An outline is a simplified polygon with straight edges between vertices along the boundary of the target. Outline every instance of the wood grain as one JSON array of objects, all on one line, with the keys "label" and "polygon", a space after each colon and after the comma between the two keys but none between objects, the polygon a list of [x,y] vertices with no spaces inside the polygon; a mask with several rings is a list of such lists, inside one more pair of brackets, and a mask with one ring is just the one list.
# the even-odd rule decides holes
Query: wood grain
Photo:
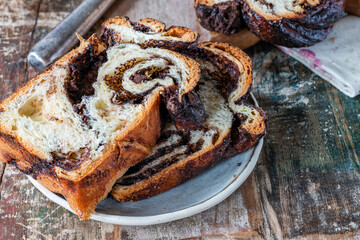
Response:
[{"label": "wood grain", "polygon": [[[142,227],[120,226],[91,221],[79,221],[77,217],[49,200],[33,187],[24,175],[20,173],[11,165],[0,164],[0,239],[284,239],[360,239],[360,229],[360,98],[350,99],[314,74],[300,63],[268,44],[260,43],[246,51],[253,58],[254,76],[253,91],[261,106],[271,117],[269,124],[269,132],[265,139],[265,146],[256,170],[238,190],[222,203],[204,212],[188,218],[169,223]],[[0,100],[4,99],[37,73],[26,62],[27,54],[32,45],[39,40],[81,2],[81,0],[60,1],[40,0],[0,0]],[[123,0],[116,3],[94,27],[91,31],[98,31],[101,22],[109,17],[117,15],[126,15],[135,20],[147,17],[157,18],[169,25],[180,25],[189,27],[202,33],[202,40],[210,40],[210,34],[199,26],[192,8],[193,1],[161,0],[148,1],[144,0]]]}]

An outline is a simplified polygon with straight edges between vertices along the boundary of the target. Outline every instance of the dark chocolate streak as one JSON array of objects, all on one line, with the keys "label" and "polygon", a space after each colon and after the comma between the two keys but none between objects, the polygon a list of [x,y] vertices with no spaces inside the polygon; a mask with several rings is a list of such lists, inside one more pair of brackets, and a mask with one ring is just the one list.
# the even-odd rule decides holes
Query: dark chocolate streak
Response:
[{"label": "dark chocolate streak", "polygon": [[169,68],[161,69],[157,67],[151,66],[149,66],[149,67],[141,69],[137,71],[132,75],[130,76],[130,80],[137,84],[142,83],[153,80],[154,79],[163,79],[167,76],[169,76]]},{"label": "dark chocolate streak", "polygon": [[[36,179],[39,174],[42,173],[47,174],[56,178],[56,174],[53,170],[53,164],[34,155],[29,152],[17,141],[11,136],[0,132],[0,138],[15,151],[21,153],[20,156],[20,159],[17,159],[19,155],[17,154],[12,155],[11,153],[6,155],[2,155],[7,162],[13,165],[23,173],[31,176]],[[23,168],[23,164],[17,164],[17,161],[21,161],[26,160],[26,166],[29,166],[29,168]]]},{"label": "dark chocolate streak", "polygon": [[[242,114],[237,114],[232,124],[231,131],[231,142],[227,148],[224,154],[223,159],[227,159],[249,150],[260,138],[264,136],[266,132],[256,135],[251,134],[247,131],[241,127],[248,117]],[[253,105],[247,101],[242,103],[243,104],[248,106],[257,110],[264,121],[266,130],[269,127],[267,126],[269,118],[263,110]]]},{"label": "dark chocolate streak", "polygon": [[70,78],[65,84],[65,88],[67,91],[70,99],[74,105],[80,103],[84,96],[90,96],[94,94],[94,89],[92,85],[97,79],[98,74],[98,70],[101,66],[107,59],[105,53],[102,53],[95,56],[94,47],[92,44],[84,51],[86,52],[79,54],[75,61],[69,65],[70,71]]},{"label": "dark chocolate streak", "polygon": [[[193,144],[190,144],[190,131],[164,131],[159,139],[157,144],[161,144],[167,141],[171,136],[176,135],[181,136],[180,140],[176,143],[170,146],[163,147],[159,149],[155,153],[148,156],[143,161],[132,167],[125,173],[124,177],[118,180],[117,184],[129,186],[143,180],[147,179],[174,164],[180,161],[198,151],[202,149],[204,141],[202,138],[197,142]],[[143,168],[160,158],[160,157],[170,153],[170,154],[176,149],[183,146],[187,146],[186,150],[182,153],[175,154],[170,157],[166,158],[162,161],[156,165],[145,170],[140,172]],[[213,142],[217,140],[218,136],[216,133],[213,138]],[[204,132],[208,131],[210,129],[204,129]],[[128,176],[132,174],[136,174],[133,176]]]},{"label": "dark chocolate streak", "polygon": [[144,33],[151,32],[151,29],[150,28],[146,26],[136,22],[131,22],[130,20],[130,23],[133,29],[137,31],[143,32]]},{"label": "dark chocolate streak", "polygon": [[228,35],[236,33],[242,29],[247,27],[243,20],[241,10],[241,5],[240,1],[228,1],[226,2],[222,2],[211,6],[200,4],[198,4],[195,8],[198,19],[199,18],[201,26],[211,31],[214,31],[223,34]]},{"label": "dark chocolate streak", "polygon": [[[225,57],[219,55],[212,52],[206,49],[197,47],[198,46],[193,46],[182,50],[181,53],[191,58],[195,59],[200,59],[208,62],[215,67],[216,71],[211,73],[208,70],[207,73],[211,75],[212,78],[216,79],[219,83],[219,87],[222,95],[226,100],[232,92],[236,89],[238,82],[239,77],[241,73],[236,65],[231,61]],[[247,92],[239,101],[247,98],[248,94]],[[207,74],[202,73],[202,76],[205,76]]]},{"label": "dark chocolate streak", "polygon": [[81,116],[82,122],[87,125],[88,117],[85,113],[85,105],[81,102],[85,97],[90,96],[94,94],[94,89],[92,85],[97,79],[98,74],[98,70],[101,66],[107,59],[106,54],[102,53],[98,55],[95,54],[95,50],[92,44],[85,49],[84,53],[80,53],[74,61],[74,62],[69,65],[70,71],[70,78],[65,84],[65,88],[67,92],[69,100],[73,104],[73,108],[76,113]]},{"label": "dark chocolate streak", "polygon": [[167,87],[162,95],[162,99],[170,115],[174,122],[177,129],[183,129],[190,130],[201,129],[202,125],[205,120],[205,113],[201,102],[198,95],[193,90],[184,95],[180,103],[179,99],[178,92],[176,88],[172,87]]},{"label": "dark chocolate streak", "polygon": [[[134,94],[124,89],[122,84],[124,72],[129,69],[142,62],[147,61],[153,58],[159,57],[161,56],[154,56],[154,57],[146,59],[139,58],[130,60],[124,64],[117,67],[113,75],[106,75],[104,79],[105,83],[113,90],[116,92],[111,101],[115,104],[130,103],[134,104],[141,103],[146,95],[147,95],[155,88],[159,86],[159,84],[157,84],[152,88],[142,93],[138,94]],[[130,76],[130,80],[136,83],[141,83],[152,80],[155,78],[163,79],[168,76],[172,78],[169,73],[169,68],[161,69],[157,67],[153,66],[149,66],[149,67],[138,70],[134,74]],[[169,60],[168,65],[172,64]]]},{"label": "dark chocolate streak", "polygon": [[89,158],[90,154],[90,149],[86,148],[82,148],[75,152],[62,153],[60,152],[52,152],[51,154],[53,158],[53,159],[51,163],[54,167],[55,166],[59,167],[68,171],[71,171],[77,169],[81,164],[83,162]]}]

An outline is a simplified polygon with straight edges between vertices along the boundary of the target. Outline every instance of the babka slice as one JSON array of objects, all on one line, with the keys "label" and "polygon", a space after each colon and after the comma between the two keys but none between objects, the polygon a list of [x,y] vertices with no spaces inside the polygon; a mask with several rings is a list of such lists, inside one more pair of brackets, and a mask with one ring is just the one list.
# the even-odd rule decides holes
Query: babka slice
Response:
[{"label": "babka slice", "polygon": [[[333,24],[345,16],[343,0],[258,0],[195,0],[195,10],[201,25],[205,28],[209,30],[224,34],[234,34],[247,27],[262,40],[278,45],[290,47],[301,47],[313,45],[325,39],[331,30]],[[240,38],[238,35],[233,37]]]},{"label": "babka slice", "polygon": [[171,50],[174,47],[185,47],[192,44],[197,43],[199,37],[198,33],[194,32],[190,29],[184,27],[174,26],[167,28],[165,24],[155,19],[148,18],[142,19],[138,22],[131,21],[126,17],[114,17],[103,23],[103,27],[101,35],[101,38],[110,46],[120,43],[136,43],[145,47],[163,47]]},{"label": "babka slice", "polygon": [[267,41],[273,44],[289,47],[301,47],[313,45],[325,39],[329,33],[334,23],[339,20],[345,15],[344,8],[344,0],[285,0],[281,1],[269,0],[244,0],[242,10],[244,19],[250,29],[263,40]]},{"label": "babka slice", "polygon": [[[165,24],[155,19],[142,19],[138,22],[133,22],[124,17],[114,17],[105,22],[102,29],[101,38],[110,46],[123,43],[135,43],[144,48],[154,47],[167,49],[180,52],[184,49],[196,44],[198,39],[199,35],[187,28],[175,26],[171,26],[170,28],[166,28]],[[179,98],[177,90],[174,88],[167,88],[162,95],[167,109],[177,128],[180,129],[192,130],[201,128],[205,118],[202,106],[196,93],[193,90],[184,96]]]},{"label": "babka slice", "polygon": [[161,123],[159,108],[161,94],[169,88],[176,89],[178,101],[194,89],[199,79],[200,68],[197,62],[176,52],[164,49],[142,48],[136,44],[119,44],[115,46],[108,46],[95,35],[86,40],[82,39],[80,46],[67,54],[0,104],[0,160],[14,164],[21,171],[30,175],[50,190],[64,196],[75,213],[82,219],[88,219],[98,203],[107,196],[116,180],[122,176],[130,167],[143,159],[150,151],[160,134]]},{"label": "babka slice", "polygon": [[202,129],[189,131],[185,130],[177,130],[172,122],[168,121],[156,145],[152,148],[151,152],[143,161],[132,167],[116,182],[111,193],[112,197],[119,201],[136,201],[151,197],[170,189],[188,180],[197,175],[205,169],[216,164],[216,162],[225,157],[229,157],[247,150],[256,143],[258,139],[264,135],[266,130],[266,116],[262,110],[244,102],[251,86],[252,78],[251,62],[248,56],[239,49],[226,44],[218,43],[202,43],[195,47],[184,49],[184,54],[193,57],[200,65],[201,71],[201,78],[195,91],[199,96],[205,111],[206,119]]}]

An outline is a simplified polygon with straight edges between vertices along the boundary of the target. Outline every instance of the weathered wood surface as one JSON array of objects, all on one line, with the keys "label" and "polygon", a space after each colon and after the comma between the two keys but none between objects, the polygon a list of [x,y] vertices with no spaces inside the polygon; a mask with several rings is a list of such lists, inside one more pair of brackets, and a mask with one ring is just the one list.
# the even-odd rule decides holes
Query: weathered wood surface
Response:
[{"label": "weathered wood surface", "polygon": [[[253,60],[255,82],[253,91],[260,104],[270,115],[269,132],[265,139],[264,151],[254,172],[240,189],[219,205],[197,215],[174,222],[152,226],[138,227],[120,226],[90,221],[79,221],[75,215],[51,202],[32,186],[25,176],[9,165],[0,164],[0,239],[167,239],[171,238],[192,239],[279,239],[283,238],[294,239],[360,239],[360,133],[360,98],[350,99],[314,74],[300,63],[268,44],[260,43],[247,51]],[[0,0],[0,99],[2,100],[36,74],[26,61],[27,54],[32,45],[42,37],[82,1],[78,0],[65,1],[35,0]],[[102,19],[116,15],[126,15],[135,20],[146,17],[158,18],[169,25],[174,24],[187,26],[203,34],[202,40],[208,40],[209,34],[198,26],[192,6],[193,1],[161,0],[121,0]]]}]

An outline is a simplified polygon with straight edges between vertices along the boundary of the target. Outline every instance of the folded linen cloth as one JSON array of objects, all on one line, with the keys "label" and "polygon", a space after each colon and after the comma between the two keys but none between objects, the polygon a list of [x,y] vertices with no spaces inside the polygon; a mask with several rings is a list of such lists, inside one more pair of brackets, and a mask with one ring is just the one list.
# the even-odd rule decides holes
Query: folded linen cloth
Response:
[{"label": "folded linen cloth", "polygon": [[342,92],[350,97],[354,97],[360,94],[360,17],[354,16],[347,16],[335,24],[329,36],[323,41],[310,47],[298,48],[288,48],[278,46],[281,50],[298,60],[324,79],[328,81]]}]

